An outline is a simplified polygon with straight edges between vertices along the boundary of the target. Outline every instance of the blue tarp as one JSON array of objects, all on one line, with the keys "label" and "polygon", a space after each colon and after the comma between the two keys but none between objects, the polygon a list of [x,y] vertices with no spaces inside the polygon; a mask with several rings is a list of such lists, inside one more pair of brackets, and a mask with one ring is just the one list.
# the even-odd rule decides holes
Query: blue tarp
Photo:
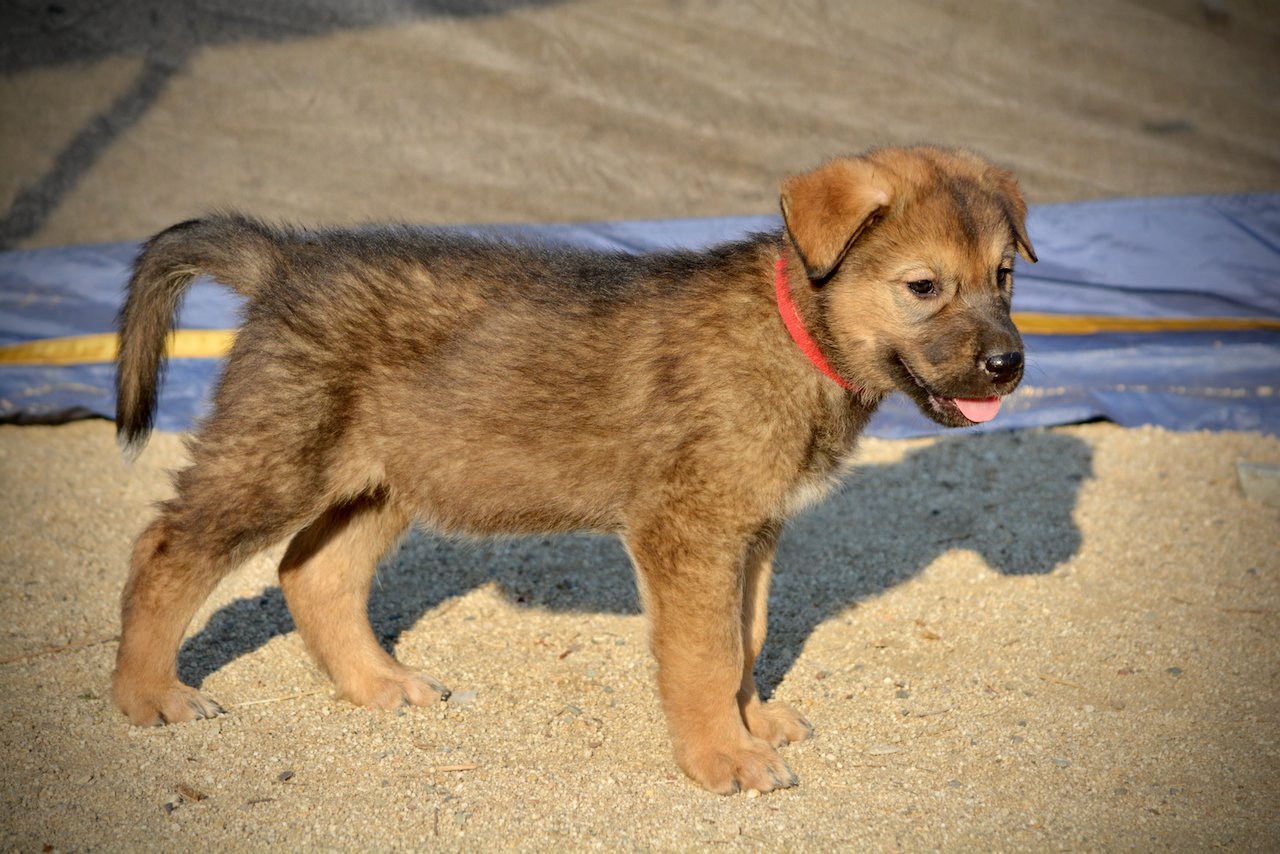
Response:
[{"label": "blue tarp", "polygon": [[[1028,365],[1025,381],[994,422],[975,429],[1005,429],[1107,419],[1126,425],[1155,424],[1174,429],[1236,429],[1280,433],[1280,193],[1098,201],[1033,207],[1027,224],[1041,263],[1019,267],[1014,311],[1070,319],[1079,316],[1152,319],[1246,319],[1271,328],[1132,331],[1025,335]],[[110,363],[65,365],[5,364],[3,347],[33,340],[110,332],[138,243],[123,243],[0,253],[0,422],[47,423],[114,414]],[[635,252],[676,247],[698,248],[780,225],[776,216],[493,227],[470,231]],[[157,415],[160,429],[187,430],[203,410],[221,362],[215,359],[173,359]],[[214,283],[197,283],[181,311],[181,329],[230,329],[236,325],[239,299]],[[888,401],[869,428],[873,435],[896,437],[931,434],[939,430],[899,394]]]}]

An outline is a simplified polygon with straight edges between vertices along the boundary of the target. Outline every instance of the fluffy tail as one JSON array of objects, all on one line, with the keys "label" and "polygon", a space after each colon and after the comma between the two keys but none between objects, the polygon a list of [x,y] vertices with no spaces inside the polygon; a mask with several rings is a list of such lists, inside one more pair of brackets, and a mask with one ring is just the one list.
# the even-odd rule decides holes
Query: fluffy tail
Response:
[{"label": "fluffy tail", "polygon": [[206,274],[250,299],[260,291],[277,267],[282,237],[266,225],[240,215],[219,215],[174,225],[148,241],[135,264],[118,321],[120,339],[116,379],[116,410],[117,440],[128,459],[141,451],[153,429],[159,390],[165,366],[166,341],[176,322],[177,311],[193,279]]}]

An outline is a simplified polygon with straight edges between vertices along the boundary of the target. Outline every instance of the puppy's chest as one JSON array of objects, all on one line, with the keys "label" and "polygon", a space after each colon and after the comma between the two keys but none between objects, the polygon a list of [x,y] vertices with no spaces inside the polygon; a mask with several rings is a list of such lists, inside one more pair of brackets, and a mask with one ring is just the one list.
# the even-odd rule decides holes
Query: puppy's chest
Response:
[{"label": "puppy's chest", "polygon": [[783,517],[788,517],[825,498],[829,493],[853,467],[856,447],[856,435],[845,431],[825,431],[815,430],[800,466],[784,498]]}]

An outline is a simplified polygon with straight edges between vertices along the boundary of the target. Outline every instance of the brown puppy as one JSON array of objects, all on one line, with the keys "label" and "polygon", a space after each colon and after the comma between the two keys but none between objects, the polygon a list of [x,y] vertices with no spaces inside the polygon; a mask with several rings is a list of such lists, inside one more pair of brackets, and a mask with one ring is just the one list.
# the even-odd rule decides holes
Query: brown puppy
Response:
[{"label": "brown puppy", "polygon": [[278,231],[241,216],[217,216],[176,226],[152,239],[137,262],[121,318],[117,431],[128,448],[140,448],[151,428],[166,335],[188,282],[204,272],[248,297],[244,323],[216,391],[212,413],[190,443],[193,464],[176,476],[176,493],[136,542],[123,602],[123,632],[113,684],[114,700],[136,725],[218,715],[220,707],[177,679],[176,654],[192,614],[224,575],[260,549],[292,536],[278,573],[283,593],[310,652],[351,702],[378,707],[430,703],[448,691],[386,655],[369,627],[366,604],[376,563],[415,519],[435,529],[476,535],[588,529],[619,534],[635,564],[677,760],[688,775],[715,793],[791,786],[797,781],[775,748],[809,736],[810,726],[790,708],[758,697],[752,669],[765,637],[767,593],[775,544],[786,517],[824,492],[852,455],[856,437],[883,396],[903,390],[933,419],[952,427],[989,419],[1022,376],[1021,342],[1009,316],[1013,256],[1035,260],[1024,226],[1025,206],[1012,175],[966,152],[917,148],[877,150],[788,179],[781,187],[785,229],[708,250],[635,256],[503,244],[406,228],[353,231]]}]

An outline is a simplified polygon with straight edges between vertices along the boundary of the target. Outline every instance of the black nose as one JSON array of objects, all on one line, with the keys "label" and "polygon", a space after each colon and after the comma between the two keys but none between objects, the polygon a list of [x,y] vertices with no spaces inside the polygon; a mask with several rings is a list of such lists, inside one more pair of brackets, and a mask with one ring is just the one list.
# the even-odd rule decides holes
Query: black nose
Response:
[{"label": "black nose", "polygon": [[1000,353],[989,355],[985,360],[984,365],[986,370],[995,381],[1004,382],[1015,376],[1022,367],[1023,359],[1022,353],[1018,351]]}]

